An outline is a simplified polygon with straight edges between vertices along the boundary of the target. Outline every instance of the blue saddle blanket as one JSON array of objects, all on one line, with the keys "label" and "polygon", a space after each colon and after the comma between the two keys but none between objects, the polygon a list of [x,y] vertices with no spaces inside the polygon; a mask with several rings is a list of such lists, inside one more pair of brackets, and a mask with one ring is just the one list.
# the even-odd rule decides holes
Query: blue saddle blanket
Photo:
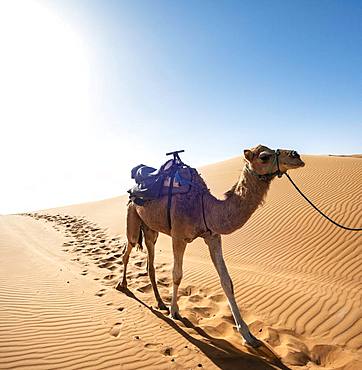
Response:
[{"label": "blue saddle blanket", "polygon": [[129,189],[130,199],[136,202],[136,204],[143,204],[144,201],[156,199],[168,194],[171,186],[171,179],[173,179],[172,186],[172,194],[185,193],[189,191],[192,183],[192,176],[194,169],[184,164],[174,164],[173,160],[168,161],[158,170],[152,167],[141,164],[135,167],[131,171],[131,177],[135,180],[136,185]]}]

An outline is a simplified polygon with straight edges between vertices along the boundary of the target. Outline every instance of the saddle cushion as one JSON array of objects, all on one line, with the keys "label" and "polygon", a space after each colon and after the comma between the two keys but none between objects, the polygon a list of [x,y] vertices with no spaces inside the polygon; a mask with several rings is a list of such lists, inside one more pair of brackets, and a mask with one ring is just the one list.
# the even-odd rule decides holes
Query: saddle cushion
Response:
[{"label": "saddle cushion", "polygon": [[157,199],[165,195],[169,195],[169,188],[171,184],[171,175],[174,174],[173,183],[172,194],[186,193],[190,190],[192,178],[192,169],[185,165],[173,165],[172,160],[167,162],[158,170],[152,167],[141,165],[134,167],[131,172],[131,177],[135,179],[136,185],[130,189],[128,191],[132,200],[138,199],[137,204],[142,204],[142,201]]},{"label": "saddle cushion", "polygon": [[143,165],[138,165],[140,166],[136,166],[131,172],[131,177],[135,179],[136,183],[140,183],[145,180],[147,179],[145,178],[151,177],[157,175],[158,171],[158,170],[152,167],[147,166]]},{"label": "saddle cushion", "polygon": [[[190,189],[190,184],[192,180],[192,171],[190,167],[180,167],[177,171],[174,178],[173,183],[173,185],[172,194],[187,193]],[[166,176],[163,183],[162,194],[163,195],[169,194],[168,193],[171,182],[171,178],[170,176]]]}]

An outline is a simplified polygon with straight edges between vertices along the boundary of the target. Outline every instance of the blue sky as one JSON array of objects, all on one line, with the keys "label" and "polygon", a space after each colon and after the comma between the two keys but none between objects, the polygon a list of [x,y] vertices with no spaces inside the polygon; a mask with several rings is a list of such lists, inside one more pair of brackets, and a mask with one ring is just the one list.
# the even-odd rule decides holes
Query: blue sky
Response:
[{"label": "blue sky", "polygon": [[[139,133],[140,138],[157,140],[162,130],[162,150],[184,147],[191,151],[190,158],[200,158],[201,162],[208,161],[208,154],[212,156],[212,160],[238,154],[241,147],[263,142],[271,146],[291,146],[308,153],[348,153],[361,151],[361,140],[356,134],[361,127],[362,99],[362,2],[324,1],[125,1],[70,2],[69,8],[62,2],[64,11],[79,28],[97,55],[99,77],[94,80],[102,85],[98,102],[100,119],[112,130],[118,130],[124,134],[131,130]],[[213,153],[202,153],[211,147]]]},{"label": "blue sky", "polygon": [[[1,13],[9,20],[9,31],[4,26],[3,35],[10,40],[15,31],[20,34],[3,50],[9,63],[0,67],[10,83],[2,89],[8,107],[8,91],[20,70],[24,75],[17,91],[26,91],[12,102],[21,110],[24,104],[31,106],[23,116],[14,117],[10,114],[0,117],[5,124],[12,119],[4,131],[3,143],[17,142],[18,159],[7,170],[8,185],[14,195],[0,213],[21,207],[40,208],[113,196],[124,192],[129,184],[129,169],[141,161],[157,167],[163,161],[165,152],[176,149],[187,149],[184,158],[190,164],[196,166],[240,155],[243,149],[262,143],[271,147],[291,148],[307,154],[362,153],[362,1],[142,1],[42,0],[36,1],[4,0]],[[19,143],[17,134],[26,130],[25,139]],[[18,206],[13,206],[20,192],[24,195]],[[35,46],[25,53],[22,49],[33,42]],[[43,112],[44,106],[50,107],[46,116]],[[28,44],[21,44],[25,34]],[[19,173],[26,173],[19,182]],[[18,53],[13,54],[14,44]],[[29,55],[33,64],[29,67]]]}]

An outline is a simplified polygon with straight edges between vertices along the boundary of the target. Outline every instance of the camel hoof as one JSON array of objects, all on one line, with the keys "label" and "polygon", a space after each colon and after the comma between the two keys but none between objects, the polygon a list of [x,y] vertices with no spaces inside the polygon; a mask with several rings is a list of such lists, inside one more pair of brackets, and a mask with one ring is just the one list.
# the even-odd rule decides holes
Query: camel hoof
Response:
[{"label": "camel hoof", "polygon": [[164,310],[169,312],[169,308],[162,302],[159,302],[157,306],[158,309],[160,310]]},{"label": "camel hoof", "polygon": [[116,287],[115,289],[121,292],[129,291],[128,290],[127,285],[122,285],[120,282]]},{"label": "camel hoof", "polygon": [[171,315],[170,315],[172,319],[177,320],[182,320],[182,317],[178,311],[172,312],[171,310]]}]

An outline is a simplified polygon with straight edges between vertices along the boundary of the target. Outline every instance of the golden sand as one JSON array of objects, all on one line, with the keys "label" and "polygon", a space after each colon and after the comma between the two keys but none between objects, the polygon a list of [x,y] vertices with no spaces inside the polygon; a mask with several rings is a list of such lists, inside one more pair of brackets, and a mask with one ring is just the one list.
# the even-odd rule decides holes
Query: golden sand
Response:
[{"label": "golden sand", "polygon": [[[179,306],[183,321],[175,321],[151,306],[156,304],[146,272],[146,253],[133,250],[129,267],[129,295],[116,291],[114,287],[122,272],[121,253],[125,238],[125,224],[126,196],[96,202],[41,211],[36,214],[0,216],[0,369],[197,369],[271,369],[275,368],[308,369],[362,369],[362,322],[361,307],[362,233],[346,231],[335,227],[317,214],[295,191],[286,178],[274,180],[264,206],[259,208],[243,228],[223,239],[224,256],[234,283],[235,293],[242,315],[254,334],[266,344],[260,349],[254,350],[242,345],[205,244],[199,239],[188,246],[184,262],[184,277],[180,287]],[[362,158],[352,157],[303,156],[307,166],[290,174],[295,181],[318,206],[338,222],[353,227],[362,227]],[[219,197],[238,179],[242,164],[239,157],[208,166],[200,170],[212,192]],[[161,294],[166,303],[170,303],[172,256],[169,236],[161,236],[156,247],[156,274]]]}]

